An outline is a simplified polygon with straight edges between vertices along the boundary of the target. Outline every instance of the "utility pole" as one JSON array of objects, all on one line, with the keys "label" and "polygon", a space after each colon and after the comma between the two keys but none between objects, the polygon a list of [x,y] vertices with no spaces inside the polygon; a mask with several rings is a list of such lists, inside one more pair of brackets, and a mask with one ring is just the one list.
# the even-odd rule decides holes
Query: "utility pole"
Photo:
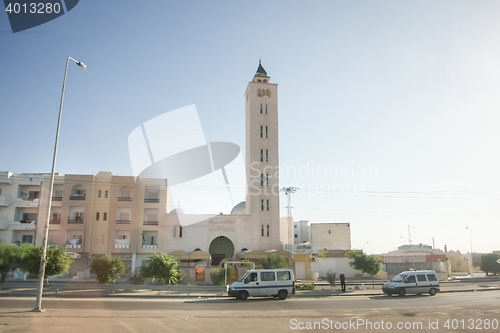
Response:
[{"label": "utility pole", "polygon": [[293,238],[293,224],[291,200],[291,194],[296,192],[299,188],[291,187],[285,187],[280,190],[280,191],[285,193],[286,196],[287,194],[287,206],[288,230],[288,243],[287,248],[289,252],[292,252],[294,236]]}]

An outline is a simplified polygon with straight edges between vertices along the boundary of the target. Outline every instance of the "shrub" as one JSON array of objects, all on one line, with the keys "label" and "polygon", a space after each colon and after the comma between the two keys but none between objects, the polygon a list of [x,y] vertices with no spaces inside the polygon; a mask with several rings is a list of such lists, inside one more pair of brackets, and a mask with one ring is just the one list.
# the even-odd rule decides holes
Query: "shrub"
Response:
[{"label": "shrub", "polygon": [[[212,269],[210,272],[210,276],[213,284],[219,286],[223,286],[225,282],[225,270],[224,266],[222,266],[216,269]],[[232,275],[234,271],[234,267],[232,265],[228,265],[227,268],[227,277],[231,276]]]},{"label": "shrub", "polygon": [[97,275],[97,278],[100,284],[107,284],[111,282],[114,282],[124,274],[126,269],[125,270],[124,258],[118,257],[112,258],[110,253],[106,256],[100,255],[91,262],[90,267],[90,272]]},{"label": "shrub", "polygon": [[306,283],[304,284],[300,284],[296,285],[296,290],[315,290],[315,284],[313,283]]},{"label": "shrub", "polygon": [[144,285],[145,283],[145,278],[142,273],[142,271],[140,268],[136,268],[134,272],[133,271],[133,275],[132,272],[129,273],[128,278],[129,282],[135,285]]},{"label": "shrub", "polygon": [[336,273],[332,270],[328,270],[326,274],[326,279],[329,283],[331,287],[334,287],[336,284]]}]

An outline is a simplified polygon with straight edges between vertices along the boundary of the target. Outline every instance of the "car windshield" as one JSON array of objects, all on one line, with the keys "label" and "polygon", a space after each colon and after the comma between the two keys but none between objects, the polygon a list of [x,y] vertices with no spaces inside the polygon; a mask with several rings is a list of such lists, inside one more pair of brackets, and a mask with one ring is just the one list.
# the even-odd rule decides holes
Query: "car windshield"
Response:
[{"label": "car windshield", "polygon": [[393,282],[399,282],[403,281],[406,277],[408,275],[402,274],[400,274],[398,275],[391,280]]},{"label": "car windshield", "polygon": [[243,277],[238,278],[238,280],[236,281],[241,282],[248,276],[249,273],[247,271],[247,273],[242,276]]}]

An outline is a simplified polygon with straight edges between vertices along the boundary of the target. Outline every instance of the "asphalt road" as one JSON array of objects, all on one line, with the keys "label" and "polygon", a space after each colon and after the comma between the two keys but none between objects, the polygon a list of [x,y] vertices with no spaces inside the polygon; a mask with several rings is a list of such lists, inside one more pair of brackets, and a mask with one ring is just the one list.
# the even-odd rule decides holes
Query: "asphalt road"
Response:
[{"label": "asphalt road", "polygon": [[[4,297],[0,298],[0,333],[9,332],[73,333],[86,332],[103,332],[107,333],[124,332],[204,332],[292,332],[300,330],[315,332],[391,332],[397,330],[408,332],[472,332],[481,329],[482,332],[500,332],[500,290],[487,292],[440,294],[433,296],[409,296],[402,298],[397,297],[371,296],[304,298],[288,299],[284,301],[258,298],[241,301],[230,299],[137,299],[127,298],[105,299],[45,299],[43,304],[47,311],[43,313],[35,313],[31,312],[35,302],[34,298],[26,298]],[[496,330],[492,325],[496,319]]]},{"label": "asphalt road", "polygon": [[[253,311],[265,309],[271,311],[307,309],[311,310],[334,309],[375,309],[384,308],[389,309],[425,307],[476,305],[487,305],[500,308],[500,291],[495,291],[487,292],[440,294],[435,296],[423,295],[409,295],[404,297],[394,296],[355,296],[341,299],[332,297],[312,298],[289,298],[283,301],[271,298],[250,298],[244,302],[230,298],[194,299],[169,299],[105,298],[82,299],[78,298],[69,299],[65,298],[44,298],[43,303],[43,309],[97,309],[120,310],[138,310],[142,311],[159,310],[167,310],[171,311],[186,310],[204,311],[208,310],[227,311],[239,310],[246,311]],[[0,302],[0,309],[19,308],[29,309],[34,307],[34,298],[1,297]]]}]

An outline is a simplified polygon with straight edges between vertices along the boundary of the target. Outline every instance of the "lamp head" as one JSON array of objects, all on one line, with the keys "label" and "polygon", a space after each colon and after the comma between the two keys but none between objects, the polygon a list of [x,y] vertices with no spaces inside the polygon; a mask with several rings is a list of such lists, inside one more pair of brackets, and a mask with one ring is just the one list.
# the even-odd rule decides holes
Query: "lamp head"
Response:
[{"label": "lamp head", "polygon": [[85,69],[86,67],[86,65],[82,62],[77,62],[78,67],[82,69]]}]

